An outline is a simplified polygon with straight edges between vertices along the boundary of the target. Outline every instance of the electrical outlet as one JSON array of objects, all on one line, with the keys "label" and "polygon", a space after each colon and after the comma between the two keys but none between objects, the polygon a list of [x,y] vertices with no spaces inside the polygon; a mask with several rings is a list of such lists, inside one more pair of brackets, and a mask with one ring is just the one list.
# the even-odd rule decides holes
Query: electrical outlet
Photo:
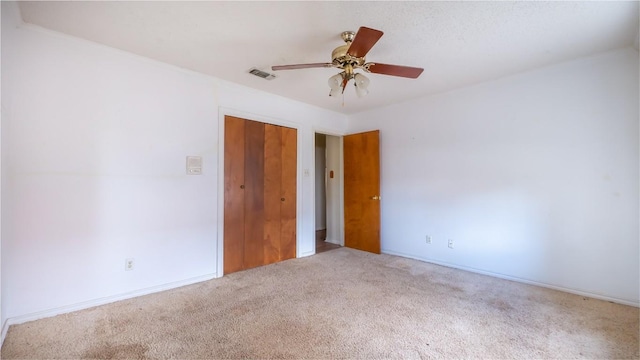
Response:
[{"label": "electrical outlet", "polygon": [[432,242],[432,237],[428,235],[426,237],[426,244],[431,244]]},{"label": "electrical outlet", "polygon": [[449,239],[448,242],[448,247],[452,249],[454,248],[454,241],[451,239]]},{"label": "electrical outlet", "polygon": [[129,258],[125,260],[125,271],[130,271],[134,269],[134,260],[133,258]]}]

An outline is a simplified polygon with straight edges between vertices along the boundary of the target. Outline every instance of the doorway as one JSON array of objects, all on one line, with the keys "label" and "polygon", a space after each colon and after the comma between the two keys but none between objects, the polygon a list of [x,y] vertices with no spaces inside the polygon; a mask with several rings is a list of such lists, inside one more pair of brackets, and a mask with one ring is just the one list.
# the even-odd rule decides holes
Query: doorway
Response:
[{"label": "doorway", "polygon": [[330,245],[344,246],[378,254],[381,252],[380,235],[380,130],[371,130],[365,132],[336,136],[318,133],[314,133],[315,165],[314,172],[316,176],[314,180],[315,197],[316,253],[324,251],[324,247],[336,248]]},{"label": "doorway", "polygon": [[316,254],[334,249],[343,246],[343,238],[341,228],[342,209],[341,160],[341,137],[319,133],[315,133],[315,219],[316,241]]}]

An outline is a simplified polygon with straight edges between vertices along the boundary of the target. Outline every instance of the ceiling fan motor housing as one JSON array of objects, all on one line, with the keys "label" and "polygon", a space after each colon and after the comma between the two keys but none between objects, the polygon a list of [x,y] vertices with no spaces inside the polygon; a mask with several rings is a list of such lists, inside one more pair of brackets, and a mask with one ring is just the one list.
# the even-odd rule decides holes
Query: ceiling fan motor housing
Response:
[{"label": "ceiling fan motor housing", "polygon": [[348,65],[351,65],[352,68],[362,67],[366,62],[365,57],[355,57],[348,54],[348,51],[354,38],[356,33],[352,31],[344,31],[341,35],[342,39],[346,42],[346,44],[338,47],[333,50],[332,55],[332,64],[336,67],[343,69]]}]

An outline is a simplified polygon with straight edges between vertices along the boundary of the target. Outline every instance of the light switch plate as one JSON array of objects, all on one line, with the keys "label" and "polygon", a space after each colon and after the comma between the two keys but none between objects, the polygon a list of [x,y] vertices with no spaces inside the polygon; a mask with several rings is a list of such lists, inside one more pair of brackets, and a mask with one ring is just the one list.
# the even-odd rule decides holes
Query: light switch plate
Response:
[{"label": "light switch plate", "polygon": [[198,175],[202,174],[202,157],[198,156],[187,156],[187,174],[190,175]]}]

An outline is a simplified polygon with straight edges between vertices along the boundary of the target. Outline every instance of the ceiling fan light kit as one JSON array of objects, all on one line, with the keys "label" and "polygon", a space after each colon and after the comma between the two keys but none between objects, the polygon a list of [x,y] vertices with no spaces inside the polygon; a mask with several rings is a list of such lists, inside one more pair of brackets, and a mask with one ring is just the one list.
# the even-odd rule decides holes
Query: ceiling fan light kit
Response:
[{"label": "ceiling fan light kit", "polygon": [[345,31],[340,35],[346,44],[338,47],[332,51],[332,63],[316,63],[272,66],[272,71],[325,67],[333,67],[344,70],[343,71],[329,78],[328,83],[330,90],[329,96],[336,96],[343,93],[349,80],[354,80],[357,97],[365,97],[368,93],[369,79],[361,73],[356,73],[355,70],[362,70],[369,73],[373,73],[410,78],[418,78],[423,71],[422,68],[411,67],[396,65],[383,64],[371,62],[367,63],[365,56],[380,38],[383,34],[382,31],[364,27],[360,27],[357,33],[350,31]]},{"label": "ceiling fan light kit", "polygon": [[337,96],[343,92],[342,90],[341,92],[343,80],[343,73],[339,73],[339,74],[334,75],[329,78],[328,83],[331,90],[329,94],[329,96]]},{"label": "ceiling fan light kit", "polygon": [[367,95],[369,93],[368,88],[370,81],[368,78],[360,73],[356,73],[354,76],[354,84],[356,89],[356,93],[358,97],[363,97]]}]

